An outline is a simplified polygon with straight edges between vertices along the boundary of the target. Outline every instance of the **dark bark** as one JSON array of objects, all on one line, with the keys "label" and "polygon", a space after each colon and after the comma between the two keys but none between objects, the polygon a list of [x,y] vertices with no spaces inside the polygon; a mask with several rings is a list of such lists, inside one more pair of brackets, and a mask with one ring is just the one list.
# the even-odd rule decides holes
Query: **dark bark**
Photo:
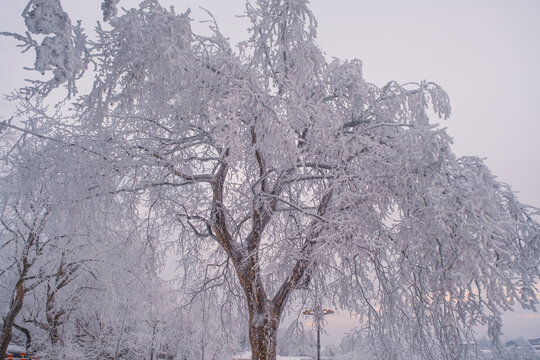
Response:
[{"label": "dark bark", "polygon": [[[265,291],[259,264],[259,250],[263,232],[271,220],[277,205],[277,198],[285,186],[287,174],[294,171],[286,172],[285,177],[278,179],[270,191],[265,178],[265,162],[259,152],[255,150],[255,156],[259,169],[261,195],[265,193],[273,196],[269,204],[259,200],[257,195],[254,200],[251,217],[252,227],[243,244],[235,243],[228,229],[224,201],[224,186],[229,168],[225,160],[228,153],[226,149],[222,162],[216,170],[211,183],[213,195],[212,212],[212,226],[218,242],[232,261],[245,295],[249,310],[249,337],[252,353],[252,360],[276,360],[276,338],[280,317],[291,292],[300,287],[308,286],[311,279],[310,274],[310,268],[312,264],[311,256],[317,244],[316,240],[321,229],[311,234],[311,239],[302,247],[301,257],[294,265],[289,275],[273,298],[269,298]],[[322,198],[317,211],[318,219],[314,220],[313,227],[322,220],[332,196],[332,191],[328,190]],[[254,129],[252,129],[252,141],[255,146],[257,140]]]},{"label": "dark bark", "polygon": [[52,346],[59,344],[63,345],[63,339],[60,334],[61,327],[67,311],[65,308],[59,308],[56,304],[57,293],[72,281],[79,266],[80,265],[76,262],[65,264],[64,259],[64,254],[62,254],[61,261],[53,279],[55,281],[50,280],[47,285],[46,315],[47,325],[48,323],[47,329]]},{"label": "dark bark", "polygon": [[48,323],[47,329],[50,341],[53,346],[59,344],[57,343],[62,343],[60,335],[60,329],[61,323],[60,319],[65,312],[63,309],[58,310],[55,305],[56,296],[56,292],[59,288],[52,288],[48,283],[47,288],[46,315],[47,325]]},{"label": "dark bark", "polygon": [[25,346],[27,351],[30,351],[32,341],[30,331],[26,328],[21,326],[14,323],[13,326],[16,329],[20,331],[25,334],[26,339]]},{"label": "dark bark", "polygon": [[252,353],[252,360],[276,360],[276,347],[277,343],[276,340],[277,330],[279,323],[279,316],[275,313],[268,312],[264,313],[256,313],[250,315],[249,330],[249,336]]},{"label": "dark bark", "polygon": [[24,298],[29,289],[25,283],[28,274],[33,263],[29,258],[29,253],[32,247],[39,246],[39,236],[45,224],[46,219],[48,215],[48,210],[44,212],[41,219],[36,218],[33,223],[27,236],[18,267],[19,272],[19,276],[12,295],[9,311],[3,319],[2,329],[0,335],[0,360],[5,360],[6,358],[7,347],[11,341],[14,324],[16,318],[23,306]]},{"label": "dark bark", "polygon": [[15,287],[15,290],[11,302],[9,311],[3,319],[2,331],[1,332],[0,356],[0,360],[5,360],[8,346],[11,341],[12,337],[12,331],[15,319],[19,313],[22,308],[25,294],[26,290],[24,287],[24,277],[27,271],[28,262],[24,260],[23,269],[23,276],[20,277]]}]

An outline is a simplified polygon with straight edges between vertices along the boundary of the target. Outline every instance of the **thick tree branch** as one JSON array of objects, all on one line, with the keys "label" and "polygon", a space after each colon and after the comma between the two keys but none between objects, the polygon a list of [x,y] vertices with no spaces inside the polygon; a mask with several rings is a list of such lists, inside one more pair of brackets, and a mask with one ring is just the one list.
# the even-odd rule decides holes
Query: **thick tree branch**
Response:
[{"label": "thick tree branch", "polygon": [[[304,286],[308,284],[311,280],[308,273],[310,266],[313,266],[314,261],[312,256],[316,248],[319,243],[317,239],[323,229],[321,228],[312,233],[301,250],[300,255],[292,269],[290,274],[276,293],[272,301],[277,308],[279,313],[281,313],[288,297],[293,290],[298,288],[300,285]],[[333,192],[330,188],[322,198],[317,211],[318,217],[322,218],[325,214],[332,197]],[[312,230],[321,220],[317,219],[312,222],[311,226]]]}]

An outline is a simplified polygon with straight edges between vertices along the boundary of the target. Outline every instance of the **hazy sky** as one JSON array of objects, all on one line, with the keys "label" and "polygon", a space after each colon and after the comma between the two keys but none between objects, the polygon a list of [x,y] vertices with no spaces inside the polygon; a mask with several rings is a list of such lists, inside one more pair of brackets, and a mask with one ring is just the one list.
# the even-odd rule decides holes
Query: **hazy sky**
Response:
[{"label": "hazy sky", "polygon": [[[522,202],[540,207],[540,12],[540,1],[536,0],[370,0],[311,0],[311,7],[319,23],[319,44],[329,58],[360,58],[364,65],[364,79],[381,86],[391,79],[400,82],[428,80],[439,83],[449,93],[452,103],[453,113],[450,119],[442,122],[455,141],[454,151],[459,155],[475,155],[484,158],[492,171],[501,180],[510,184]],[[230,37],[233,43],[246,39],[245,20],[234,16],[243,12],[244,0],[166,0],[162,4],[173,4],[178,12],[183,12],[188,6],[192,8],[192,17],[198,21],[205,16],[197,7],[202,6],[213,12],[224,35]],[[12,39],[0,37],[1,93],[22,85],[21,79],[29,75],[19,70],[23,66],[33,66],[33,54],[20,56]],[[505,317],[505,333],[509,336],[540,337],[540,314],[518,311]],[[100,16],[100,0],[63,0],[64,7],[73,20],[83,19],[83,26],[89,29]],[[26,1],[3,0],[0,16],[0,31],[24,31],[20,14]],[[333,314],[333,319],[329,317],[328,333],[337,333],[348,322]],[[2,101],[0,105],[0,119],[9,116],[11,106]],[[138,2],[129,0],[121,0],[119,5],[128,7]]]}]

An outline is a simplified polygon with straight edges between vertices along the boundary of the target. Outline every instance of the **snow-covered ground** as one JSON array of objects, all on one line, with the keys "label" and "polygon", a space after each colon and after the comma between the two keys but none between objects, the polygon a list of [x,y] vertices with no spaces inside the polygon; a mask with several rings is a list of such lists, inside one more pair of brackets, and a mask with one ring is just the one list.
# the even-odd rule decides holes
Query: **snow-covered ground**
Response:
[{"label": "snow-covered ground", "polygon": [[7,352],[10,353],[24,353],[26,352],[26,348],[25,347],[12,344],[10,344],[9,346],[8,344]]},{"label": "snow-covered ground", "polygon": [[[304,356],[283,356],[277,355],[277,360],[312,360],[312,358]],[[233,358],[233,360],[251,360],[251,352],[247,352],[240,354]]]}]

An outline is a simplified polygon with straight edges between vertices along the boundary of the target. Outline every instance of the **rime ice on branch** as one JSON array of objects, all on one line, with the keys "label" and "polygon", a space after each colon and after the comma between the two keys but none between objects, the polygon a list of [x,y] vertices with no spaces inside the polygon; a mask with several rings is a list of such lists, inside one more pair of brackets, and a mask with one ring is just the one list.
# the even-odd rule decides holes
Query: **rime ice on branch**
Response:
[{"label": "rime ice on branch", "polygon": [[[86,57],[86,38],[83,34],[80,25],[73,27],[68,15],[63,10],[59,0],[31,0],[24,10],[22,15],[29,32],[24,35],[4,32],[0,34],[16,37],[23,44],[19,46],[25,47],[25,51],[33,48],[36,53],[36,59],[33,70],[43,73],[52,71],[53,77],[47,81],[35,80],[31,81],[32,85],[21,90],[27,96],[39,95],[46,96],[50,91],[67,82],[68,97],[73,96],[76,92],[75,82],[82,74],[86,68],[88,61]],[[30,34],[45,35],[40,45]]]},{"label": "rime ice on branch", "polygon": [[[110,197],[144,215],[154,242],[161,244],[175,243],[185,256],[181,259],[183,282],[196,288],[184,291],[200,295],[222,286],[217,294],[225,305],[235,301],[246,309],[253,360],[276,359],[276,331],[289,303],[314,296],[360,315],[372,356],[379,359],[441,358],[468,359],[473,326],[486,323],[495,342],[501,334],[500,315],[515,303],[533,309],[537,301],[534,290],[540,257],[539,225],[532,216],[538,211],[520,204],[508,186],[497,181],[478,157],[458,158],[451,152],[449,135],[429,119],[431,113],[445,119],[451,114],[448,96],[437,84],[426,81],[404,84],[392,81],[380,88],[364,80],[360,60],[327,62],[316,43],[316,21],[305,0],[259,0],[246,3],[246,15],[251,23],[249,39],[235,52],[212,18],[209,36],[193,33],[188,12],[181,14],[162,8],[156,0],[146,0],[137,8],[115,16],[113,1],[103,3],[111,29],[97,28],[97,39],[87,50],[96,66],[93,90],[76,100],[67,119],[32,114],[44,123],[38,135],[79,150],[94,183],[84,185],[93,197]],[[46,5],[47,23],[64,46],[50,46],[60,55],[45,57],[35,69],[61,71],[72,81],[81,70],[78,43],[63,22],[66,18],[57,1],[31,1],[34,11]],[[41,49],[28,38],[16,36],[29,46]],[[194,275],[202,265],[205,270],[203,279]],[[34,96],[43,97],[47,92],[33,91]],[[68,166],[58,168],[58,173],[69,171]]]}]

